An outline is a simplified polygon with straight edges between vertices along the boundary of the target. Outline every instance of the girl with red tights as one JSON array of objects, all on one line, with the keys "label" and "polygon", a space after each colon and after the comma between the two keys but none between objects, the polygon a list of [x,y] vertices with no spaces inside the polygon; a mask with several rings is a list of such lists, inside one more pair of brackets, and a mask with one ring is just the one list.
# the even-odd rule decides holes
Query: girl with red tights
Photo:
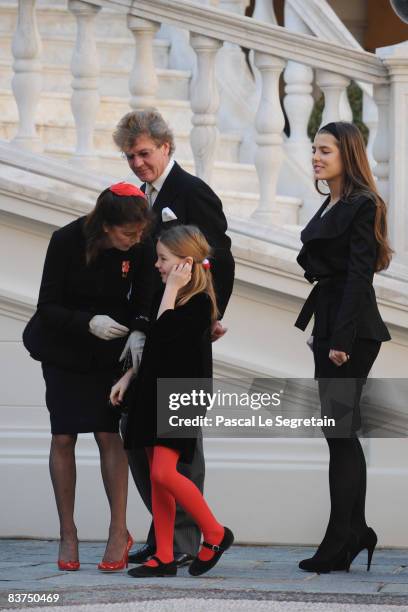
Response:
[{"label": "girl with red tights", "polygon": [[129,413],[125,441],[125,448],[145,447],[149,463],[151,482],[153,519],[157,549],[155,555],[143,565],[127,572],[133,577],[168,576],[177,574],[173,553],[173,537],[177,502],[193,517],[203,534],[204,539],[201,549],[189,568],[190,575],[200,575],[212,568],[233,542],[234,538],[231,531],[218,522],[196,485],[177,470],[178,461],[191,462],[195,450],[196,438],[157,438],[157,380],[162,378],[205,379],[212,378],[212,368],[210,328],[217,317],[216,301],[209,262],[210,248],[203,234],[196,227],[179,225],[163,232],[157,244],[157,261],[155,265],[165,286],[157,297],[140,367],[136,377],[131,369],[112,387],[111,402],[116,405],[120,404],[127,389],[126,402],[129,407]]}]

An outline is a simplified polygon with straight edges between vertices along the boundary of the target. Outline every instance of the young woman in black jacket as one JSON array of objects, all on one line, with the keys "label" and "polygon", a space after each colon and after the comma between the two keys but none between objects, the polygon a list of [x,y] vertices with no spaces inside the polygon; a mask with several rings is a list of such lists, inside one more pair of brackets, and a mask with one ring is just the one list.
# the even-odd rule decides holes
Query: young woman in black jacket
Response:
[{"label": "young woman in black jacket", "polygon": [[377,540],[374,530],[368,527],[365,519],[366,465],[363,451],[356,433],[361,425],[359,402],[363,385],[378,354],[382,342],[391,338],[379,314],[373,284],[373,274],[388,267],[392,252],[387,239],[386,207],[378,192],[368,162],[363,139],[357,127],[348,122],[332,122],[321,128],[316,135],[313,146],[313,165],[316,187],[320,194],[319,181],[326,181],[330,192],[323,204],[301,233],[302,247],[298,259],[308,281],[316,284],[304,305],[295,325],[303,331],[314,314],[314,327],[308,343],[313,351],[315,366],[315,377],[318,381],[322,415],[336,419],[335,429],[325,428],[324,432],[330,451],[329,475],[331,511],[325,535],[314,556],[299,563],[300,568],[307,571],[324,572],[349,568],[351,562],[360,551],[367,548],[369,554],[368,569]]},{"label": "young woman in black jacket", "polygon": [[46,403],[50,414],[52,438],[50,453],[50,470],[60,522],[60,545],[58,565],[61,570],[79,570],[77,529],[73,517],[76,479],[75,446],[78,433],[93,432],[100,451],[102,477],[110,506],[111,518],[107,548],[98,569],[106,571],[123,569],[132,540],[126,529],[126,510],[128,462],[118,430],[120,412],[108,403],[112,383],[119,375],[121,354],[129,345],[136,354],[135,344],[142,344],[150,311],[153,287],[154,257],[153,243],[147,239],[140,241],[150,221],[150,214],[144,194],[135,185],[120,183],[102,191],[92,212],[53,232],[47,251],[36,313],[25,329],[23,340],[32,357],[41,361],[46,387]]}]

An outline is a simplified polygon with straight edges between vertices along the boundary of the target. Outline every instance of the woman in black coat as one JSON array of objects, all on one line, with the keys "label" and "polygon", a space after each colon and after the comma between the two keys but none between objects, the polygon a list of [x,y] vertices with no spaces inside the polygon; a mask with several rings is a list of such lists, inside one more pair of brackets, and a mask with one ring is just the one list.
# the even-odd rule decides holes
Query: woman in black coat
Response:
[{"label": "woman in black coat", "polygon": [[50,455],[50,470],[60,521],[61,538],[58,564],[60,569],[79,570],[77,532],[73,517],[76,478],[75,447],[78,433],[93,432],[100,451],[102,475],[111,511],[109,539],[103,560],[98,569],[109,571],[123,568],[125,554],[132,542],[126,527],[127,476],[128,472],[127,458],[118,431],[120,412],[108,403],[111,385],[120,372],[119,359],[125,347],[143,342],[152,299],[154,252],[151,240],[140,241],[150,221],[150,215],[144,194],[134,185],[119,183],[103,191],[91,213],[54,232],[47,250],[36,313],[25,329],[23,340],[32,357],[41,361],[46,387],[46,402],[50,415],[52,437]]},{"label": "woman in black coat", "polygon": [[316,135],[313,147],[313,165],[317,190],[319,179],[327,182],[330,194],[300,235],[303,245],[297,260],[305,271],[305,277],[316,284],[304,305],[295,325],[303,331],[314,314],[314,327],[308,343],[313,351],[315,366],[315,377],[318,381],[322,415],[336,420],[336,426],[331,430],[328,426],[324,431],[330,453],[329,476],[331,507],[330,517],[324,538],[313,557],[300,562],[299,567],[307,571],[324,572],[349,568],[351,562],[360,551],[368,548],[368,569],[377,540],[374,530],[368,527],[365,519],[366,465],[363,451],[356,433],[361,425],[359,402],[363,385],[378,354],[382,342],[391,338],[379,314],[373,284],[373,274],[389,266],[392,252],[387,240],[386,207],[378,193],[368,162],[362,137],[359,131],[352,123],[334,122],[323,126]]}]

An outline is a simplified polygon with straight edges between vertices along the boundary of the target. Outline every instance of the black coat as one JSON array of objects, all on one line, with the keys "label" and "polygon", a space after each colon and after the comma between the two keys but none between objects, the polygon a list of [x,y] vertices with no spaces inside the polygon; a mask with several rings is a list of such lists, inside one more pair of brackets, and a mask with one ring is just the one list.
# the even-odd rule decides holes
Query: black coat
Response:
[{"label": "black coat", "polygon": [[[161,444],[183,450],[183,461],[190,461],[194,452],[195,440],[185,439],[165,440],[156,438],[156,433],[158,401],[157,384],[158,379],[212,379],[211,334],[211,304],[208,295],[204,293],[195,294],[184,306],[166,310],[157,320],[157,313],[163,293],[162,289],[156,297],[139,371],[126,395],[126,402],[129,412],[125,437],[125,448],[141,447]],[[180,392],[180,386],[174,386],[174,392]],[[167,416],[168,401],[165,406]]]},{"label": "black coat", "polygon": [[148,317],[151,309],[154,281],[154,250],[151,238],[125,252],[113,248],[103,251],[91,265],[87,265],[85,259],[85,237],[83,232],[84,216],[53,232],[46,254],[36,313],[27,326],[23,335],[24,344],[34,359],[71,370],[88,371],[114,367],[126,342],[126,338],[105,341],[89,333],[89,323],[94,314],[107,315],[131,329],[145,330],[146,322],[138,316]]},{"label": "black coat", "polygon": [[362,196],[351,200],[339,200],[323,217],[319,216],[329,203],[330,197],[323,204],[301,233],[302,247],[297,260],[305,271],[305,277],[310,282],[318,281],[305,303],[295,325],[304,331],[313,313],[314,319],[313,337],[328,338],[330,348],[351,354],[355,338],[362,338],[380,341],[390,340],[390,336],[378,310],[373,283],[378,247],[374,232],[374,225],[376,209],[375,204],[371,199]]},{"label": "black coat", "polygon": [[[179,164],[175,163],[171,170],[157,196],[153,206],[156,220],[153,230],[153,235],[156,239],[161,231],[176,224],[189,224],[197,226],[205,236],[213,251],[212,270],[220,315],[223,316],[233,289],[235,263],[231,253],[231,240],[226,234],[227,224],[220,199],[205,182],[182,169]],[[169,207],[177,217],[177,221],[162,222],[162,209]],[[156,288],[159,289],[161,284],[160,276],[156,273]]]}]

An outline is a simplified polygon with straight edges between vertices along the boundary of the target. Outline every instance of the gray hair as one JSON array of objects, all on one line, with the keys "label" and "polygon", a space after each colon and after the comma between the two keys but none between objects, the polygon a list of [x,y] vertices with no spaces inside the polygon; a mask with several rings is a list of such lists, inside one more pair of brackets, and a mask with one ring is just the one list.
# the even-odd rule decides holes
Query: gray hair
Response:
[{"label": "gray hair", "polygon": [[160,113],[154,108],[137,111],[132,111],[123,116],[120,120],[113,134],[113,139],[116,145],[123,151],[131,149],[139,136],[146,135],[151,138],[159,146],[165,143],[169,143],[170,147],[169,155],[173,155],[175,149],[174,136],[172,131]]}]

